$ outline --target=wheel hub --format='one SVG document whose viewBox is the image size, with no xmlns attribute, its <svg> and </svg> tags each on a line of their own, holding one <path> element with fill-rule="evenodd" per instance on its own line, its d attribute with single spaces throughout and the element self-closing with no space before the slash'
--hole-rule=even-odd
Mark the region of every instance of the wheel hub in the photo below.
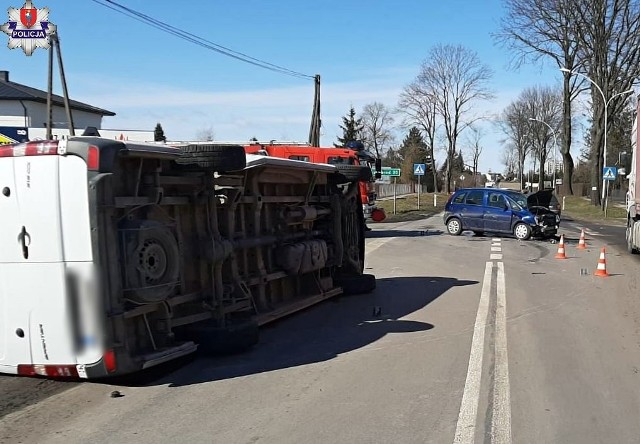
<svg viewBox="0 0 640 444">
<path fill-rule="evenodd" d="M 138 269 L 143 276 L 144 281 L 151 284 L 160 281 L 166 272 L 167 268 L 167 257 L 166 252 L 162 246 L 153 239 L 149 239 L 144 241 L 143 245 L 139 252 L 138 259 Z"/>
</svg>

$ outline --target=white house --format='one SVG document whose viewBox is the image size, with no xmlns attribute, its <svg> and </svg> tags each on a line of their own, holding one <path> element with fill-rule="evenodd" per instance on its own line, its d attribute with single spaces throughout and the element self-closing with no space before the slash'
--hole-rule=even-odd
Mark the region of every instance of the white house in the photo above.
<svg viewBox="0 0 640 444">
<path fill-rule="evenodd" d="M 0 144 L 42 139 L 46 137 L 47 107 L 47 92 L 11 81 L 8 71 L 0 71 Z M 80 135 L 88 127 L 96 127 L 100 132 L 101 136 L 106 137 L 126 140 L 153 141 L 153 130 L 130 130 L 102 129 L 102 119 L 106 116 L 116 116 L 114 112 L 73 100 L 69 100 L 76 135 Z M 64 138 L 69 135 L 68 122 L 63 97 L 53 94 L 52 99 L 52 134 L 54 138 Z"/>
</svg>

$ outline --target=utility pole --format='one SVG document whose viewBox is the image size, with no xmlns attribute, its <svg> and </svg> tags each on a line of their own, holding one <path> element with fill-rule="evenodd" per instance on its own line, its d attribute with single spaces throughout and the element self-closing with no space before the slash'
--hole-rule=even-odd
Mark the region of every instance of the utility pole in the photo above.
<svg viewBox="0 0 640 444">
<path fill-rule="evenodd" d="M 46 140 L 52 140 L 52 97 L 53 91 L 53 53 L 54 47 L 50 48 L 48 63 L 48 79 L 47 102 L 47 120 L 46 127 L 47 125 L 46 136 Z M 49 38 L 53 39 L 53 35 Z"/>
<path fill-rule="evenodd" d="M 316 75 L 314 78 L 315 89 L 314 98 L 314 104 L 312 114 L 309 136 L 309 143 L 311 146 L 318 147 L 320 144 L 320 130 L 321 126 L 320 111 L 320 75 Z"/>
<path fill-rule="evenodd" d="M 51 50 L 55 49 L 57 50 L 58 62 L 60 73 L 61 81 L 63 89 L 63 94 L 69 129 L 70 136 L 75 136 L 74 126 L 73 121 L 70 105 L 67 86 L 62 59 L 59 40 L 57 33 L 51 36 L 52 46 Z"/>
<path fill-rule="evenodd" d="M 60 47 L 59 39 L 57 33 L 53 33 L 50 37 L 51 44 L 48 62 L 48 79 L 47 102 L 47 122 L 46 139 L 50 141 L 53 137 L 52 131 L 53 125 L 53 63 L 54 51 L 57 51 L 57 57 L 60 73 L 61 82 L 63 90 L 63 96 L 70 136 L 75 136 L 75 133 L 68 91 Z"/>
</svg>

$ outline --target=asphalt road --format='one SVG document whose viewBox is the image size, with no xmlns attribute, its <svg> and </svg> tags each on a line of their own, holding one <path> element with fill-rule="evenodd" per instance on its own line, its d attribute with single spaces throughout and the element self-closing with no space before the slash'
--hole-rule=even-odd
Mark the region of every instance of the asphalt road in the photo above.
<svg viewBox="0 0 640 444">
<path fill-rule="evenodd" d="M 558 245 L 545 241 L 520 242 L 508 237 L 447 236 L 439 215 L 426 220 L 398 224 L 370 225 L 367 268 L 379 278 L 375 293 L 331 300 L 277 323 L 263 331 L 259 346 L 245 354 L 223 358 L 199 358 L 137 379 L 110 384 L 82 383 L 0 418 L 0 442 L 96 442 L 321 443 L 330 442 L 469 443 L 473 442 L 520 443 L 640 443 L 640 303 L 638 299 L 638 259 L 619 250 L 619 230 L 568 222 L 563 224 L 568 260 L 554 259 Z M 608 278 L 593 277 L 602 245 L 606 245 Z M 576 250 L 580 228 L 586 228 L 588 250 Z M 111 399 L 113 389 L 125 396 Z"/>
</svg>

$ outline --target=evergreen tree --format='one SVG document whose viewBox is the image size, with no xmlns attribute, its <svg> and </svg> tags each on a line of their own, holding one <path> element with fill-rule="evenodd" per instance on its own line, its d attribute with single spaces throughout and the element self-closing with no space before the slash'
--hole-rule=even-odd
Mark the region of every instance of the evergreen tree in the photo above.
<svg viewBox="0 0 640 444">
<path fill-rule="evenodd" d="M 166 137 L 165 137 L 163 129 L 160 123 L 157 123 L 157 124 L 154 130 L 154 141 L 162 141 L 162 142 L 166 141 Z"/>
<path fill-rule="evenodd" d="M 355 110 L 352 105 L 347 116 L 342 117 L 343 124 L 339 126 L 343 132 L 343 136 L 337 138 L 339 142 L 334 144 L 335 147 L 344 147 L 348 141 L 356 141 L 361 140 L 362 134 L 364 127 L 362 122 L 362 118 L 356 119 L 356 114 Z"/>
<path fill-rule="evenodd" d="M 398 153 L 402 159 L 402 170 L 401 181 L 405 183 L 417 182 L 417 177 L 413 173 L 413 165 L 416 163 L 426 163 L 428 148 L 419 129 L 413 126 L 403 141 L 398 151 Z M 428 183 L 427 181 L 423 181 L 421 177 L 421 183 Z"/>
<path fill-rule="evenodd" d="M 452 176 L 454 179 L 462 174 L 462 173 L 473 174 L 473 172 L 470 168 L 465 165 L 462 152 L 459 151 L 455 156 L 452 163 Z M 444 174 L 447 168 L 447 161 L 446 159 L 440 168 L 440 172 Z"/>
<path fill-rule="evenodd" d="M 382 163 L 383 167 L 401 168 L 402 162 L 402 157 L 399 152 L 399 148 L 389 148 L 385 153 L 382 159 Z"/>
</svg>

